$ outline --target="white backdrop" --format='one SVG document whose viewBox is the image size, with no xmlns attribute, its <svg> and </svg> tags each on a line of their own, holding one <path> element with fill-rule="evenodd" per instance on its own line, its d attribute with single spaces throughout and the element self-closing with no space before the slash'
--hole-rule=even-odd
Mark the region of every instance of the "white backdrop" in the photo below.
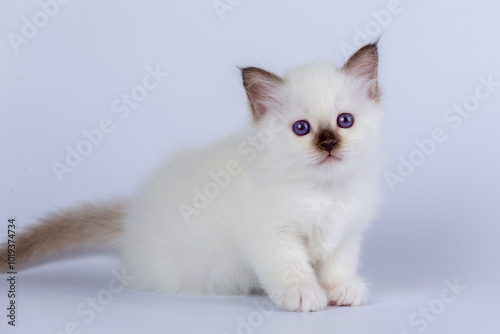
<svg viewBox="0 0 500 334">
<path fill-rule="evenodd" d="M 464 294 L 481 293 L 487 298 L 500 290 L 500 230 L 497 204 L 500 198 L 498 125 L 500 121 L 500 3 L 493 1 L 442 0 L 438 1 L 384 0 L 342 1 L 243 1 L 239 0 L 201 1 L 69 1 L 65 0 L 17 1 L 1 0 L 0 5 L 0 168 L 0 235 L 5 241 L 8 217 L 15 217 L 19 228 L 31 224 L 45 211 L 82 201 L 129 193 L 164 156 L 181 146 L 207 142 L 243 127 L 248 118 L 245 97 L 237 66 L 259 66 L 279 74 L 290 67 L 314 60 L 331 60 L 340 66 L 355 48 L 380 36 L 380 80 L 385 93 L 386 119 L 384 126 L 387 165 L 384 180 L 385 203 L 366 238 L 362 270 L 372 283 L 373 303 L 406 293 L 418 295 L 426 291 L 438 291 L 454 280 L 467 287 Z M 426 299 L 408 307 L 390 330 L 413 332 L 421 328 L 406 321 L 413 310 L 433 300 Z M 43 267 L 26 272 L 25 299 L 28 291 L 37 294 L 37 275 Z M 39 306 L 27 302 L 19 322 L 36 326 L 38 320 L 30 319 L 32 309 L 35 315 Z M 226 326 L 216 330 L 221 333 L 237 330 L 235 316 L 230 316 Z M 100 127 L 103 135 L 88 146 L 85 135 Z M 82 151 L 88 155 L 70 161 L 71 167 L 66 160 L 70 150 Z M 52 267 L 66 273 L 73 267 L 71 260 Z M 53 164 L 67 165 L 67 171 L 58 176 Z M 129 292 L 140 310 L 142 297 Z M 256 332 L 266 332 L 266 324 L 251 329 Z M 52 294 L 63 295 L 54 284 Z M 342 308 L 343 317 L 350 317 L 350 311 Z M 58 310 L 66 307 L 62 297 Z M 93 332 L 103 328 L 95 322 Z M 299 318 L 314 326 L 314 320 Z M 46 327 L 56 332 L 61 326 Z M 344 332 L 357 329 L 346 326 Z"/>
</svg>

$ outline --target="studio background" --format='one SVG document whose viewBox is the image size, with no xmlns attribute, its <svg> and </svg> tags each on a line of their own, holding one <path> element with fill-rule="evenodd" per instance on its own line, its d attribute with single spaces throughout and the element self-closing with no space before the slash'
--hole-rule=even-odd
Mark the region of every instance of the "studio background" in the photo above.
<svg viewBox="0 0 500 334">
<path fill-rule="evenodd" d="M 45 212 L 79 202 L 130 194 L 163 158 L 182 147 L 205 143 L 244 127 L 249 118 L 238 66 L 258 66 L 278 74 L 294 66 L 316 60 L 331 61 L 339 66 L 359 47 L 381 36 L 379 76 L 387 115 L 383 126 L 386 164 L 382 178 L 385 201 L 365 238 L 362 272 L 372 284 L 369 305 L 359 308 L 332 308 L 313 314 L 263 313 L 253 303 L 265 297 L 194 297 L 162 296 L 132 291 L 119 293 L 90 321 L 74 312 L 80 303 L 104 290 L 111 276 L 110 268 L 119 268 L 119 261 L 109 257 L 88 257 L 53 263 L 18 274 L 18 327 L 9 326 L 2 310 L 0 331 L 49 333 L 70 332 L 65 326 L 73 321 L 83 333 L 127 332 L 228 333 L 246 332 L 259 333 L 293 332 L 340 333 L 382 332 L 391 333 L 495 332 L 500 328 L 498 300 L 500 296 L 500 232 L 498 209 L 500 194 L 498 125 L 500 121 L 500 3 L 493 1 L 429 1 L 391 0 L 355 1 L 172 1 L 4 1 L 0 1 L 0 223 L 0 238 L 7 239 L 7 219 L 14 216 L 19 229 L 33 223 Z M 68 150 L 77 150 L 86 133 L 100 127 L 107 124 L 102 140 L 68 172 L 58 176 L 54 169 L 54 163 L 66 164 Z M 146 74 L 160 71 L 155 85 L 132 107 L 125 108 L 121 95 L 139 91 Z M 440 294 L 450 281 L 466 287 L 452 303 L 443 302 Z M 423 323 L 416 324 L 409 319 L 422 308 L 438 309 L 436 305 L 445 305 Z M 0 281 L 1 310 L 7 303 L 7 282 Z M 248 320 L 254 312 L 263 314 L 262 322 Z"/>
</svg>

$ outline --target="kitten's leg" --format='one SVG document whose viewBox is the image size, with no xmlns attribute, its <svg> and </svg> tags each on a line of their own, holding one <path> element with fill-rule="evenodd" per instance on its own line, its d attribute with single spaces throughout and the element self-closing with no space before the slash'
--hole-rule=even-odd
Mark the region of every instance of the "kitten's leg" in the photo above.
<svg viewBox="0 0 500 334">
<path fill-rule="evenodd" d="M 260 242 L 260 247 L 254 253 L 254 268 L 264 289 L 271 299 L 279 308 L 289 311 L 317 311 L 323 309 L 327 306 L 328 302 L 325 292 L 318 282 L 314 270 L 311 265 L 302 239 L 287 233 L 282 232 L 273 237 L 267 236 L 265 245 Z"/>
<path fill-rule="evenodd" d="M 326 289 L 328 299 L 331 305 L 344 306 L 358 306 L 366 303 L 368 296 L 368 290 L 362 278 L 358 276 L 356 272 L 358 266 L 360 249 L 361 235 L 358 233 L 355 235 L 350 236 L 343 240 L 334 253 L 325 260 L 318 263 L 318 278 L 322 286 Z"/>
</svg>

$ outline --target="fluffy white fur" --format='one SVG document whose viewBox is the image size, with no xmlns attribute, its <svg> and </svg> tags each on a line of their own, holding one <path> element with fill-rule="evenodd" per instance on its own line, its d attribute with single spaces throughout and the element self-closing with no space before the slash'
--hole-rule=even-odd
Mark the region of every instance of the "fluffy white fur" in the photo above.
<svg viewBox="0 0 500 334">
<path fill-rule="evenodd" d="M 367 287 L 356 273 L 362 233 L 374 215 L 378 197 L 378 182 L 380 155 L 379 129 L 382 116 L 376 85 L 376 44 L 359 50 L 342 69 L 329 64 L 319 63 L 294 69 L 281 78 L 256 71 L 247 73 L 246 86 L 255 121 L 245 130 L 205 147 L 186 150 L 171 158 L 152 174 L 128 209 L 123 236 L 120 240 L 126 272 L 134 276 L 133 286 L 166 293 L 218 294 L 246 294 L 264 290 L 279 308 L 291 311 L 314 311 L 323 309 L 330 303 L 336 305 L 361 305 L 367 300 Z M 336 158 L 323 161 L 329 153 L 318 149 L 314 136 L 326 125 L 341 138 L 341 145 L 333 150 Z M 308 120 L 312 131 L 304 136 L 297 136 L 291 129 L 297 120 Z M 346 111 L 355 117 L 354 125 L 348 129 L 338 128 L 337 117 Z"/>
</svg>

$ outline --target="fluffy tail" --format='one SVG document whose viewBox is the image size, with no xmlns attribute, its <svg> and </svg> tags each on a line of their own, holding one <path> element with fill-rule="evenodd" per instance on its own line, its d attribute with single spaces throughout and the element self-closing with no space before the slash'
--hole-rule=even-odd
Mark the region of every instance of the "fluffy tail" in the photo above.
<svg viewBox="0 0 500 334">
<path fill-rule="evenodd" d="M 53 257 L 58 257 L 69 253 L 91 249 L 110 250 L 118 245 L 118 238 L 123 232 L 123 221 L 126 215 L 125 202 L 114 201 L 103 204 L 87 204 L 50 214 L 40 220 L 40 224 L 33 225 L 20 232 L 16 231 L 14 238 L 15 246 L 15 270 L 24 268 L 37 263 L 43 262 Z M 8 244 L 3 242 L 0 246 L 0 274 L 8 271 Z"/>
</svg>

